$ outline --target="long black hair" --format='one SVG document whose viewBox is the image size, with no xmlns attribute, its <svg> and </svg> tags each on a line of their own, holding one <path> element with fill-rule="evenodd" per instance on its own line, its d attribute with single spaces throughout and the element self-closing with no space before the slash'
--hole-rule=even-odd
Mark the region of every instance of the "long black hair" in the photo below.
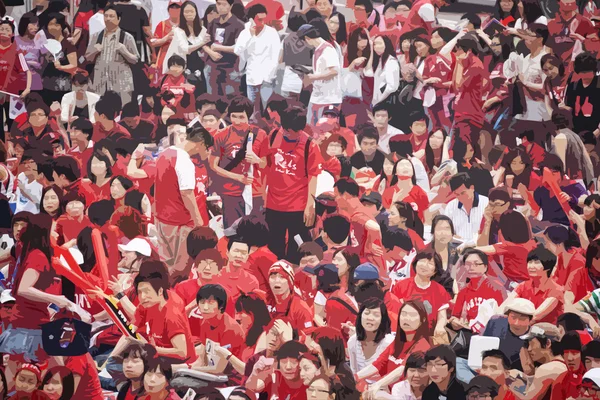
<svg viewBox="0 0 600 400">
<path fill-rule="evenodd" d="M 357 317 L 356 326 L 356 336 L 359 341 L 364 341 L 366 338 L 366 332 L 362 324 L 362 315 L 364 311 L 368 309 L 370 310 L 379 309 L 381 313 L 381 322 L 378 328 L 374 339 L 375 343 L 378 343 L 385 338 L 385 336 L 391 332 L 391 321 L 385 304 L 382 300 L 374 298 L 369 298 L 362 303 Z"/>
<path fill-rule="evenodd" d="M 510 11 L 510 12 L 507 13 L 503 11 L 500 4 L 502 0 L 496 0 L 495 11 L 495 17 L 500 20 L 506 19 L 510 16 L 511 16 L 515 19 L 515 23 L 518 18 L 519 18 L 518 5 L 519 0 L 511 0 L 513 1 L 513 5 Z M 514 21 L 513 24 L 514 26 Z"/>
<path fill-rule="evenodd" d="M 333 17 L 337 16 L 339 21 L 339 28 L 335 35 L 335 41 L 340 45 L 341 45 L 347 42 L 348 38 L 346 23 L 345 16 L 341 13 L 337 11 L 335 11 L 330 15 L 329 19 L 333 18 Z"/>
<path fill-rule="evenodd" d="M 520 148 L 515 148 L 508 153 L 504 159 L 503 162 L 505 170 L 505 176 L 513 174 L 514 178 L 513 183 L 513 188 L 517 188 L 520 183 L 522 183 L 527 187 L 529 187 L 531 175 L 533 171 L 533 163 L 529 155 L 524 149 Z M 511 163 L 515 158 L 520 157 L 525 167 L 524 171 L 519 175 L 515 175 L 511 167 Z"/>
<path fill-rule="evenodd" d="M 47 371 L 40 385 L 40 390 L 43 390 L 43 387 L 51 380 L 54 375 L 58 375 L 60 378 L 63 391 L 59 400 L 71 400 L 73 397 L 75 389 L 74 378 L 73 374 L 68 368 L 61 366 L 55 366 Z"/>
<path fill-rule="evenodd" d="M 52 218 L 46 214 L 36 214 L 30 216 L 25 229 L 21 236 L 21 241 L 23 244 L 22 253 L 22 260 L 25 260 L 31 251 L 38 250 L 42 252 L 46 257 L 49 263 L 51 262 L 52 250 L 50 243 L 50 233 L 52 225 Z"/>
<path fill-rule="evenodd" d="M 46 194 L 50 191 L 54 191 L 58 198 L 59 203 L 58 208 L 56 214 L 54 218 L 56 219 L 61 216 L 64 212 L 63 195 L 63 190 L 59 187 L 54 184 L 44 188 L 42 191 L 42 194 L 40 202 L 40 213 L 44 214 L 49 215 L 47 211 L 45 210 L 44 205 L 44 199 Z"/>
<path fill-rule="evenodd" d="M 369 37 L 367 31 L 362 28 L 358 28 L 351 32 L 348 39 L 347 54 L 347 61 L 348 65 L 354 61 L 357 58 L 362 56 L 368 59 L 371 50 L 370 45 L 368 41 Z M 358 41 L 362 39 L 363 40 L 367 40 L 367 44 L 365 48 L 361 53 L 365 55 L 359 55 L 358 45 Z"/>
<path fill-rule="evenodd" d="M 523 4 L 523 8 L 524 20 L 529 24 L 533 24 L 536 20 L 544 15 L 543 11 L 540 4 L 539 0 L 518 0 Z"/>
<path fill-rule="evenodd" d="M 198 10 L 196 4 L 193 2 L 188 0 L 183 3 L 181 7 L 180 16 L 179 27 L 186 33 L 186 37 L 190 37 L 192 34 L 196 37 L 200 35 L 202 28 L 202 22 L 199 16 Z M 188 6 L 192 6 L 196 13 L 193 23 L 193 31 L 195 32 L 190 32 L 186 21 L 184 15 L 184 9 Z"/>
<path fill-rule="evenodd" d="M 405 202 L 395 202 L 391 207 L 395 207 L 399 214 L 401 218 L 406 218 L 406 228 L 414 230 L 422 239 L 424 232 L 424 227 L 423 223 L 419 217 L 417 211 L 415 211 L 409 203 Z"/>
<path fill-rule="evenodd" d="M 374 37 L 373 41 L 380 37 L 384 41 L 385 49 L 381 56 L 374 52 L 373 53 L 373 59 L 372 68 L 374 72 L 379 65 L 381 59 L 382 70 L 390 57 L 395 58 L 395 52 L 394 47 L 390 38 L 382 35 L 379 35 Z"/>
<path fill-rule="evenodd" d="M 235 303 L 236 312 L 244 312 L 252 315 L 253 322 L 248 332 L 246 332 L 246 338 L 245 342 L 247 346 L 251 347 L 255 345 L 263 332 L 266 326 L 270 324 L 271 320 L 270 314 L 266 303 L 258 296 L 254 293 L 248 293 L 246 294 L 242 293 Z"/>
<path fill-rule="evenodd" d="M 447 136 L 447 132 L 443 129 L 437 129 L 439 130 L 432 131 L 429 135 L 426 143 L 425 150 L 425 163 L 430 173 L 432 173 L 435 165 L 435 157 L 433 149 L 432 149 L 429 141 L 432 136 L 439 131 L 442 132 L 443 137 L 442 150 L 443 154 L 443 149 Z"/>
</svg>

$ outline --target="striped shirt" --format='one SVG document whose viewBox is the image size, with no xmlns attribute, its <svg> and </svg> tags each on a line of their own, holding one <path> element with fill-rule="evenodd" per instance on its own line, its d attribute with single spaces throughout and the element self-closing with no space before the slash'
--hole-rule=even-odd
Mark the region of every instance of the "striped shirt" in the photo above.
<svg viewBox="0 0 600 400">
<path fill-rule="evenodd" d="M 477 239 L 478 233 L 484 214 L 485 209 L 489 202 L 488 198 L 475 192 L 472 208 L 468 214 L 462 203 L 456 199 L 450 201 L 443 212 L 443 214 L 447 216 L 452 220 L 456 234 L 461 239 L 470 244 L 474 244 Z"/>
<path fill-rule="evenodd" d="M 600 317 L 600 289 L 596 289 L 583 298 L 578 303 L 584 310 L 584 311 L 597 317 Z"/>
</svg>

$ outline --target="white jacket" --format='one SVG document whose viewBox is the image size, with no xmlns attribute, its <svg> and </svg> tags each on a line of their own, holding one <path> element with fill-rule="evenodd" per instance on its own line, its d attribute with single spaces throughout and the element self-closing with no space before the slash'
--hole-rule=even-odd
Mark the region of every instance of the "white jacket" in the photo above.
<svg viewBox="0 0 600 400">
<path fill-rule="evenodd" d="M 76 105 L 75 92 L 72 91 L 64 95 L 61 102 L 61 112 L 60 119 L 62 123 L 68 123 L 69 120 L 73 115 Z M 100 96 L 92 92 L 86 91 L 85 93 L 87 100 L 87 105 L 90 122 L 95 123 L 95 106 L 100 98 Z"/>
</svg>

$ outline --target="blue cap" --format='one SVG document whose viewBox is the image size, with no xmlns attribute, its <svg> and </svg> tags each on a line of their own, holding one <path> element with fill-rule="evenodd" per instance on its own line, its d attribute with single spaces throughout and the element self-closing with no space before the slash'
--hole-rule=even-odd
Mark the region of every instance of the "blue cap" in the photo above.
<svg viewBox="0 0 600 400">
<path fill-rule="evenodd" d="M 369 262 L 361 264 L 355 269 L 354 274 L 354 280 L 378 280 L 380 277 L 378 268 L 373 264 Z"/>
</svg>

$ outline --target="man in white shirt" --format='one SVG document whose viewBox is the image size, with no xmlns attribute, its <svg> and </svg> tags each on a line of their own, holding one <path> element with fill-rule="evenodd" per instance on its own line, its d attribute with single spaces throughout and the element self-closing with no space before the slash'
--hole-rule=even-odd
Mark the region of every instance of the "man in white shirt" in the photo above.
<svg viewBox="0 0 600 400">
<path fill-rule="evenodd" d="M 15 213 L 23 211 L 27 211 L 35 214 L 39 213 L 43 187 L 37 180 L 38 175 L 37 164 L 32 155 L 25 153 L 21 160 L 21 166 L 23 167 L 23 171 L 18 175 L 18 179 L 16 193 L 16 206 Z"/>
<path fill-rule="evenodd" d="M 542 72 L 541 59 L 549 53 L 545 45 L 549 34 L 547 26 L 540 24 L 531 24 L 526 31 L 519 31 L 519 35 L 531 53 L 525 57 L 514 52 L 510 54 L 509 58 L 504 64 L 504 74 L 507 78 L 517 80 L 524 90 L 525 111 L 521 114 L 515 116 L 508 129 L 508 134 L 500 135 L 502 144 L 513 147 L 516 143 L 515 139 L 518 133 L 528 129 L 536 132 L 535 141 L 539 144 L 543 144 L 549 131 L 545 123 L 551 119 L 545 100 L 544 82 L 547 76 Z"/>
<path fill-rule="evenodd" d="M 465 244 L 475 244 L 484 214 L 485 209 L 489 202 L 488 198 L 475 192 L 473 183 L 468 173 L 459 173 L 450 178 L 450 187 L 456 198 L 448 203 L 443 214 L 451 218 L 457 237 L 465 242 Z"/>
<path fill-rule="evenodd" d="M 322 38 L 318 28 L 314 25 L 306 24 L 300 27 L 298 31 L 299 38 L 304 39 L 308 46 L 315 49 L 312 62 L 313 73 L 305 75 L 304 80 L 304 86 L 312 85 L 312 91 L 308 109 L 309 115 L 309 124 L 315 125 L 325 109 L 331 105 L 339 107 L 342 101 L 342 93 L 340 83 L 340 75 L 341 69 L 340 60 L 337 52 L 333 45 L 327 42 Z"/>
<path fill-rule="evenodd" d="M 389 123 L 391 119 L 390 110 L 388 105 L 384 103 L 379 103 L 373 107 L 373 114 L 374 124 L 378 131 L 379 135 L 379 139 L 378 146 L 379 150 L 386 154 L 390 154 L 390 149 L 389 142 L 392 137 L 404 134 L 404 132 L 390 125 Z"/>
<path fill-rule="evenodd" d="M 264 109 L 273 92 L 273 82 L 279 62 L 281 47 L 281 42 L 279 35 L 275 29 L 265 24 L 267 16 L 267 8 L 261 4 L 256 4 L 249 8 L 247 15 L 250 21 L 246 28 L 240 33 L 234 48 L 235 54 L 239 56 L 241 65 L 243 59 L 246 63 L 247 95 L 254 105 L 254 109 L 259 112 Z"/>
</svg>

